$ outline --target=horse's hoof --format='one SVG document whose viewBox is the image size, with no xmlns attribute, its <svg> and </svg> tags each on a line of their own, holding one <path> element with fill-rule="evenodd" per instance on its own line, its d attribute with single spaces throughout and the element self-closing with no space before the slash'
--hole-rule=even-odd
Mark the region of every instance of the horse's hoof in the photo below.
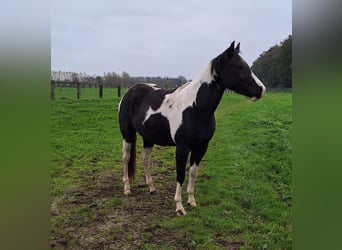
<svg viewBox="0 0 342 250">
<path fill-rule="evenodd" d="M 156 190 L 153 190 L 149 192 L 150 195 L 154 195 L 158 193 L 157 192 Z"/>
<path fill-rule="evenodd" d="M 124 189 L 124 195 L 127 196 L 131 194 L 131 193 L 130 189 L 126 189 L 125 191 Z"/>
<path fill-rule="evenodd" d="M 195 201 L 191 201 L 193 202 L 188 202 L 188 205 L 192 207 L 196 207 L 197 205 Z"/>
<path fill-rule="evenodd" d="M 177 210 L 176 212 L 177 216 L 180 216 L 178 217 L 186 215 L 186 213 L 184 209 L 182 210 Z"/>
</svg>

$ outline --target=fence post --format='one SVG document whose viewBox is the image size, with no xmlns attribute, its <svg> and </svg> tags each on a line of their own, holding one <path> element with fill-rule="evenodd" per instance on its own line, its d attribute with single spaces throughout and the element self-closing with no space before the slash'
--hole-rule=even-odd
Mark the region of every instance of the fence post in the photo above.
<svg viewBox="0 0 342 250">
<path fill-rule="evenodd" d="M 80 82 L 78 81 L 76 82 L 77 92 L 77 99 L 80 99 L 81 91 Z"/>
<path fill-rule="evenodd" d="M 102 98 L 103 98 L 103 84 L 99 84 L 99 97 Z"/>
<path fill-rule="evenodd" d="M 118 93 L 118 97 L 121 97 L 121 85 L 118 85 L 117 87 L 118 91 L 117 89 Z"/>
<path fill-rule="evenodd" d="M 55 100 L 55 81 L 53 80 L 51 80 L 51 98 L 50 96 L 51 100 Z"/>
</svg>

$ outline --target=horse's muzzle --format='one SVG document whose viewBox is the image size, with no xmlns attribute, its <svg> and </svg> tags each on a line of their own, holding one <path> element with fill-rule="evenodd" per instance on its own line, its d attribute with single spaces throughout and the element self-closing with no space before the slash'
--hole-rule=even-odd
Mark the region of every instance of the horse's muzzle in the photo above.
<svg viewBox="0 0 342 250">
<path fill-rule="evenodd" d="M 261 90 L 260 96 L 258 97 L 254 96 L 249 99 L 254 102 L 258 100 L 264 95 L 266 91 L 266 86 L 265 88 L 262 84 L 262 86 L 260 86 Z"/>
</svg>

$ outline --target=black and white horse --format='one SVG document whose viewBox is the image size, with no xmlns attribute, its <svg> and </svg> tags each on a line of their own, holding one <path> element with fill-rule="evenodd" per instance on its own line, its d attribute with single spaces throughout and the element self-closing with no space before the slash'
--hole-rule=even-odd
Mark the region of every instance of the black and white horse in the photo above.
<svg viewBox="0 0 342 250">
<path fill-rule="evenodd" d="M 172 91 L 161 89 L 152 84 L 139 84 L 129 89 L 119 104 L 119 118 L 120 128 L 123 138 L 123 170 L 124 194 L 131 194 L 129 182 L 135 176 L 136 131 L 143 137 L 143 151 L 142 155 L 146 182 L 152 195 L 156 192 L 151 176 L 150 165 L 150 155 L 154 145 L 169 146 L 176 146 L 176 165 L 177 181 L 175 197 L 177 215 L 186 215 L 185 209 L 182 204 L 181 191 L 184 180 L 187 160 L 190 153 L 190 159 L 189 180 L 187 188 L 188 198 L 188 204 L 194 207 L 196 206 L 194 195 L 194 182 L 198 167 L 207 149 L 209 142 L 215 132 L 215 120 L 214 113 L 226 89 L 230 90 L 248 97 L 253 101 L 260 99 L 266 90 L 263 84 L 254 74 L 239 54 L 239 43 L 235 48 L 234 41 L 229 48 L 212 60 L 198 79 L 184 84 Z"/>
</svg>

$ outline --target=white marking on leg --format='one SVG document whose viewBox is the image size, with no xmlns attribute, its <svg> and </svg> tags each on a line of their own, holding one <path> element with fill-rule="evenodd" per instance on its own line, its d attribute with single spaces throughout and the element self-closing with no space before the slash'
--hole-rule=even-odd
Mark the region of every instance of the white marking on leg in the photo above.
<svg viewBox="0 0 342 250">
<path fill-rule="evenodd" d="M 150 155 L 152 151 L 153 147 L 149 147 L 151 148 L 144 148 L 142 152 L 142 158 L 143 162 L 144 170 L 145 175 L 146 183 L 149 187 L 150 193 L 152 193 L 156 191 L 156 190 L 153 183 L 151 175 L 151 174 Z"/>
<path fill-rule="evenodd" d="M 129 180 L 128 173 L 128 165 L 130 158 L 130 153 L 132 145 L 131 143 L 127 143 L 124 139 L 123 142 L 123 146 L 122 150 L 123 158 L 123 169 L 124 175 L 123 173 L 124 190 L 124 194 L 127 195 L 131 193 L 130 190 Z"/>
<path fill-rule="evenodd" d="M 182 204 L 182 200 L 181 196 L 182 188 L 180 183 L 178 181 L 177 184 L 176 191 L 174 199 L 176 203 L 176 212 L 178 216 L 186 215 L 185 209 L 184 208 Z"/>
<path fill-rule="evenodd" d="M 161 105 L 157 110 L 153 110 L 151 105 L 146 112 L 145 118 L 142 125 L 154 114 L 160 114 L 168 120 L 170 127 L 170 135 L 175 143 L 175 135 L 178 129 L 182 123 L 183 112 L 186 108 L 191 107 L 196 103 L 197 94 L 202 84 L 209 84 L 213 81 L 213 77 L 211 74 L 211 62 L 205 70 L 196 80 L 186 83 L 178 88 L 173 92 L 169 94 L 165 95 L 164 99 Z"/>
<path fill-rule="evenodd" d="M 187 189 L 188 197 L 188 204 L 193 207 L 197 207 L 195 206 L 197 205 L 194 197 L 194 190 L 195 178 L 197 174 L 198 168 L 198 167 L 195 163 L 190 167 L 189 174 L 189 180 Z"/>
</svg>

